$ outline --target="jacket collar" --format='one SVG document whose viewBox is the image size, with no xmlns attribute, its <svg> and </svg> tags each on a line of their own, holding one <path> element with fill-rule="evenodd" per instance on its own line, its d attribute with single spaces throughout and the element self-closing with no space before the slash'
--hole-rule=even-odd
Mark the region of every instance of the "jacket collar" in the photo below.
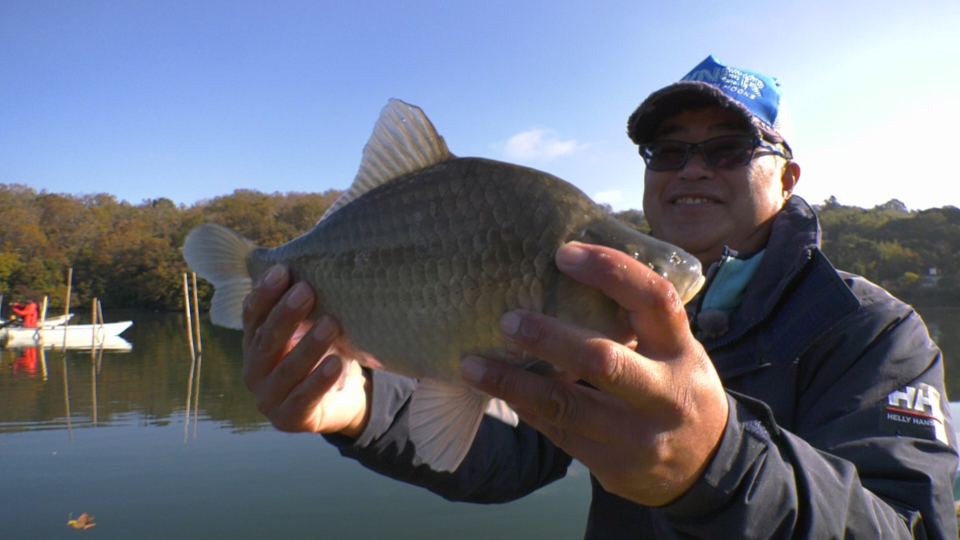
<svg viewBox="0 0 960 540">
<path fill-rule="evenodd" d="M 785 290 L 811 259 L 813 251 L 820 248 L 821 232 L 816 215 L 808 203 L 799 197 L 793 196 L 786 203 L 784 207 L 775 217 L 763 259 L 747 290 L 740 308 L 733 313 L 730 319 L 728 332 L 722 336 L 704 341 L 704 346 L 709 350 L 735 341 L 766 318 L 772 312 L 783 295 Z"/>
</svg>

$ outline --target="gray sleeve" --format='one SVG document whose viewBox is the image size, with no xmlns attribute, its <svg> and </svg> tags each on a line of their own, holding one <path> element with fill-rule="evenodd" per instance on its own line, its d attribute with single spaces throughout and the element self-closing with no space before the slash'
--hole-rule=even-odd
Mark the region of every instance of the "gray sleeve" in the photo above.
<svg viewBox="0 0 960 540">
<path fill-rule="evenodd" d="M 355 459 L 367 468 L 395 479 L 425 488 L 449 500 L 489 503 L 508 502 L 521 497 L 564 476 L 572 459 L 538 432 L 522 422 L 516 429 L 488 416 L 483 419 L 472 447 L 457 470 L 450 473 L 434 471 L 425 465 L 413 466 L 416 449 L 409 440 L 407 403 L 416 386 L 416 380 L 372 369 L 372 386 L 371 415 L 367 428 L 356 440 L 339 435 L 325 435 L 327 440 L 338 447 L 342 455 Z"/>
</svg>

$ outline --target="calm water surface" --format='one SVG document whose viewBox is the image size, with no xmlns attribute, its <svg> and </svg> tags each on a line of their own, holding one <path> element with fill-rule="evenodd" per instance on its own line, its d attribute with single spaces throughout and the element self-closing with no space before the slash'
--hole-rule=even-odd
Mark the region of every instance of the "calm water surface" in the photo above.
<svg viewBox="0 0 960 540">
<path fill-rule="evenodd" d="M 133 312 L 107 313 L 107 321 L 133 319 L 136 324 L 122 335 L 134 345 L 130 352 L 106 352 L 92 359 L 90 351 L 48 351 L 33 358 L 28 350 L 3 350 L 0 356 L 0 538 L 216 538 L 582 538 L 589 501 L 588 471 L 576 462 L 566 478 L 515 503 L 491 506 L 451 503 L 426 491 L 383 478 L 342 457 L 319 436 L 278 433 L 264 421 L 240 379 L 240 333 L 203 324 L 203 356 L 195 363 L 191 359 L 182 315 Z M 948 394 L 960 398 L 960 309 L 920 309 L 946 356 Z M 85 512 L 95 516 L 96 527 L 85 532 L 67 528 L 67 520 Z"/>
<path fill-rule="evenodd" d="M 426 491 L 378 476 L 341 455 L 318 435 L 280 433 L 265 422 L 241 380 L 241 333 L 206 324 L 202 327 L 203 353 L 198 363 L 192 363 L 182 314 L 106 313 L 107 321 L 132 319 L 136 323 L 122 335 L 134 345 L 130 353 L 104 351 L 101 358 L 92 359 L 90 351 L 47 351 L 34 361 L 28 350 L 3 350 L 0 359 L 0 538 L 398 538 L 582 538 L 589 501 L 589 481 L 586 469 L 575 463 L 567 477 L 513 504 L 488 506 L 448 502 Z M 68 520 L 85 512 L 94 516 L 97 527 L 79 532 L 67 527 Z"/>
</svg>

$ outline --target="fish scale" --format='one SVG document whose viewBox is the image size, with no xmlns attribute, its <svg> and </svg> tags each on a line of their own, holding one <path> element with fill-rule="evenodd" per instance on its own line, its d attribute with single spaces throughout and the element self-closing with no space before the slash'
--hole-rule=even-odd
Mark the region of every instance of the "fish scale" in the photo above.
<svg viewBox="0 0 960 540">
<path fill-rule="evenodd" d="M 454 157 L 420 109 L 392 99 L 377 122 L 355 182 L 308 233 L 277 248 L 261 248 L 222 226 L 202 225 L 189 234 L 183 252 L 190 266 L 216 287 L 210 315 L 214 323 L 240 328 L 243 300 L 261 274 L 278 262 L 289 266 L 293 281 L 306 281 L 319 295 L 311 320 L 327 313 L 341 322 L 341 350 L 363 359 L 373 356 L 383 368 L 420 379 L 409 405 L 410 439 L 417 448 L 417 459 L 439 471 L 455 470 L 468 450 L 484 412 L 515 425 L 518 417 L 504 405 L 461 384 L 458 369 L 461 358 L 469 353 L 499 359 L 539 371 L 547 364 L 518 355 L 499 334 L 499 321 L 505 312 L 519 308 L 540 312 L 624 341 L 632 336 L 617 304 L 603 294 L 560 273 L 554 261 L 558 247 L 572 239 L 616 248 L 644 262 L 671 281 L 686 302 L 702 285 L 699 262 L 679 249 L 642 234 L 615 220 L 574 186 L 545 172 L 486 159 Z"/>
</svg>

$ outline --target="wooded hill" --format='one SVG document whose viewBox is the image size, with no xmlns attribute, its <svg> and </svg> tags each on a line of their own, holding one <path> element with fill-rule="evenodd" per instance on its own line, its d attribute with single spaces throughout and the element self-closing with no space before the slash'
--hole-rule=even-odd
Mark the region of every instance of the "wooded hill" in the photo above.
<svg viewBox="0 0 960 540">
<path fill-rule="evenodd" d="M 95 296 L 109 309 L 126 308 L 160 310 L 183 309 L 182 274 L 188 270 L 181 256 L 182 242 L 191 229 L 202 222 L 222 223 L 264 246 L 277 246 L 309 230 L 341 193 L 333 189 L 321 194 L 285 193 L 266 194 L 246 189 L 186 207 L 162 198 L 134 205 L 107 194 L 85 195 L 52 194 L 20 185 L 0 184 L 0 214 L 4 218 L 0 233 L 0 293 L 5 294 L 5 303 L 49 296 L 51 309 L 62 309 L 66 293 L 67 268 L 74 267 L 72 306 L 89 306 Z M 951 206 L 912 212 L 896 199 L 871 209 L 843 206 L 833 197 L 817 207 L 824 233 L 823 251 L 838 268 L 854 272 L 880 284 L 904 300 L 920 305 L 960 305 L 960 209 Z M 642 231 L 647 227 L 641 211 L 630 210 L 614 215 Z M 205 282 L 200 289 L 202 306 L 207 306 L 213 289 Z"/>
</svg>

